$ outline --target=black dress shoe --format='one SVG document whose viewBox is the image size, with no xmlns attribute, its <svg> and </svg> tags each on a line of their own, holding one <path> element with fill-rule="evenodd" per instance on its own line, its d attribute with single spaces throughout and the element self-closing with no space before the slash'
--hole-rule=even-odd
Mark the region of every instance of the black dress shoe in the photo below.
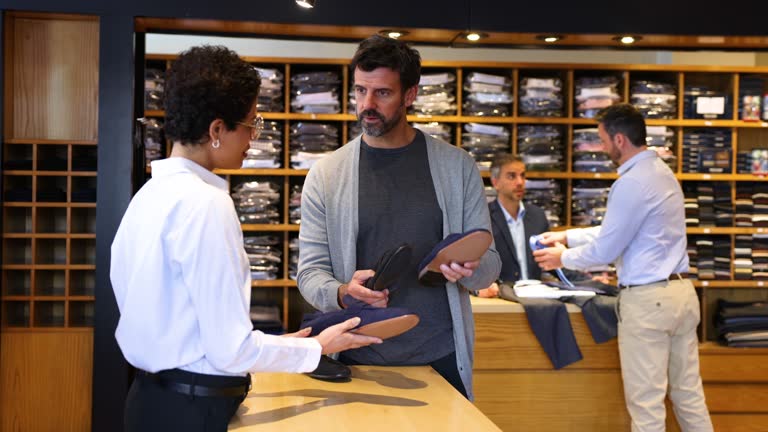
<svg viewBox="0 0 768 432">
<path fill-rule="evenodd" d="M 365 282 L 364 286 L 372 290 L 381 291 L 396 283 L 407 268 L 411 260 L 412 250 L 411 245 L 404 243 L 396 247 L 385 252 L 378 260 L 374 268 L 375 274 Z"/>
<path fill-rule="evenodd" d="M 318 367 L 313 371 L 306 374 L 312 378 L 325 381 L 336 382 L 347 382 L 351 380 L 351 369 L 347 366 L 340 362 L 325 355 L 321 355 Z"/>
</svg>

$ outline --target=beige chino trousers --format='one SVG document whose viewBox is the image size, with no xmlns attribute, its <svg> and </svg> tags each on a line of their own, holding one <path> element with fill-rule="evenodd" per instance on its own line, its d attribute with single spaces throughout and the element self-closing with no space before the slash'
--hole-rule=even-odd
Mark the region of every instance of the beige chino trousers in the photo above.
<svg viewBox="0 0 768 432">
<path fill-rule="evenodd" d="M 675 279 L 621 290 L 617 307 L 619 351 L 626 404 L 631 417 L 632 432 L 665 432 L 665 396 L 669 393 L 677 420 L 683 432 L 705 432 L 714 431 L 706 405 L 699 367 L 697 328 L 700 321 L 699 301 L 692 283 L 686 279 Z"/>
</svg>

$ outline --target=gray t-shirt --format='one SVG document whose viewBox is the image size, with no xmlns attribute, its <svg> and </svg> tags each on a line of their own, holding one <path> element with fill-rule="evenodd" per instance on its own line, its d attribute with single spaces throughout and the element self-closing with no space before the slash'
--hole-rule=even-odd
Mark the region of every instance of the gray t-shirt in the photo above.
<svg viewBox="0 0 768 432">
<path fill-rule="evenodd" d="M 446 356 L 455 350 L 449 305 L 445 286 L 423 286 L 418 281 L 418 264 L 442 238 L 442 212 L 438 203 L 429 167 L 425 139 L 421 131 L 417 131 L 414 141 L 405 147 L 397 149 L 372 148 L 361 141 L 359 168 L 359 230 L 357 240 L 357 269 L 372 269 L 384 252 L 403 243 L 409 243 L 414 250 L 409 267 L 396 286 L 390 287 L 389 307 L 405 307 L 419 316 L 420 322 L 416 327 L 401 335 L 387 340 L 383 343 L 341 353 L 341 360 L 350 363 L 381 365 L 415 365 L 426 364 Z"/>
</svg>

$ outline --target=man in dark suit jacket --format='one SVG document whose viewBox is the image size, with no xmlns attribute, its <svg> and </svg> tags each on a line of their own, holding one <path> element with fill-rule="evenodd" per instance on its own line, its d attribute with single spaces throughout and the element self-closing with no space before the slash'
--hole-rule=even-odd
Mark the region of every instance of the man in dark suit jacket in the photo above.
<svg viewBox="0 0 768 432">
<path fill-rule="evenodd" d="M 494 160 L 491 167 L 491 182 L 497 193 L 497 199 L 489 204 L 489 208 L 496 248 L 501 258 L 502 264 L 500 279 L 506 282 L 514 282 L 521 279 L 541 279 L 541 269 L 533 258 L 528 239 L 532 236 L 549 230 L 549 224 L 544 211 L 533 204 L 523 204 L 522 199 L 525 192 L 525 164 L 518 155 L 502 154 Z M 486 289 L 479 290 L 478 295 L 482 297 L 496 297 L 498 293 L 497 283 Z"/>
</svg>

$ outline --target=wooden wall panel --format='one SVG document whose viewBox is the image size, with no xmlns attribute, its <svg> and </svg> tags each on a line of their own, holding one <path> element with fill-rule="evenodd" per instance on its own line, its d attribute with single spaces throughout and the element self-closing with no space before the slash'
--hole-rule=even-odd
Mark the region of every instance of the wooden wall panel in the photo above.
<svg viewBox="0 0 768 432">
<path fill-rule="evenodd" d="M 531 330 L 524 313 L 483 313 L 474 315 L 476 340 L 474 369 L 551 369 L 552 365 Z M 577 342 L 584 358 L 564 369 L 619 369 L 618 345 L 616 339 L 598 345 L 594 341 L 581 313 L 571 313 L 569 315 Z"/>
<path fill-rule="evenodd" d="M 474 384 L 476 395 L 475 405 L 504 431 L 569 432 L 629 431 L 629 417 L 624 404 L 621 378 L 618 373 L 607 371 L 562 371 L 475 371 Z"/>
<path fill-rule="evenodd" d="M 768 384 L 749 384 L 705 383 L 704 388 L 707 404 L 711 413 L 759 413 L 768 414 Z"/>
<path fill-rule="evenodd" d="M 515 311 L 507 313 L 474 313 L 476 336 L 474 378 L 475 402 L 479 409 L 504 431 L 533 430 L 537 432 L 555 431 L 628 432 L 631 428 L 624 401 L 617 343 L 595 344 L 580 312 L 568 314 L 584 359 L 560 370 L 554 369 L 531 331 L 524 313 Z M 768 350 L 727 348 L 711 343 L 700 344 L 700 361 L 706 399 L 716 431 L 737 432 L 768 431 Z M 671 403 L 667 400 L 667 432 L 679 432 Z"/>
<path fill-rule="evenodd" d="M 30 432 L 34 431 L 81 432 L 90 431 L 92 382 L 93 332 L 89 329 L 74 331 L 3 331 L 0 337 L 0 401 L 0 429 L 4 432 Z"/>
<path fill-rule="evenodd" d="M 9 77 L 12 81 L 7 96 L 13 112 L 5 136 L 12 139 L 34 138 L 84 140 L 95 140 L 97 136 L 99 49 L 99 23 L 95 20 L 61 20 L 18 18 L 8 27 L 12 72 Z"/>
<path fill-rule="evenodd" d="M 765 361 L 765 353 L 759 354 L 750 353 L 748 349 L 738 349 L 732 348 L 733 350 L 745 352 L 742 354 L 711 354 L 704 351 L 700 351 L 700 367 L 702 378 L 705 384 L 720 382 L 731 382 L 768 383 L 768 362 Z"/>
<path fill-rule="evenodd" d="M 768 415 L 763 414 L 745 415 L 721 414 L 714 414 L 711 416 L 715 432 L 768 432 Z"/>
</svg>

